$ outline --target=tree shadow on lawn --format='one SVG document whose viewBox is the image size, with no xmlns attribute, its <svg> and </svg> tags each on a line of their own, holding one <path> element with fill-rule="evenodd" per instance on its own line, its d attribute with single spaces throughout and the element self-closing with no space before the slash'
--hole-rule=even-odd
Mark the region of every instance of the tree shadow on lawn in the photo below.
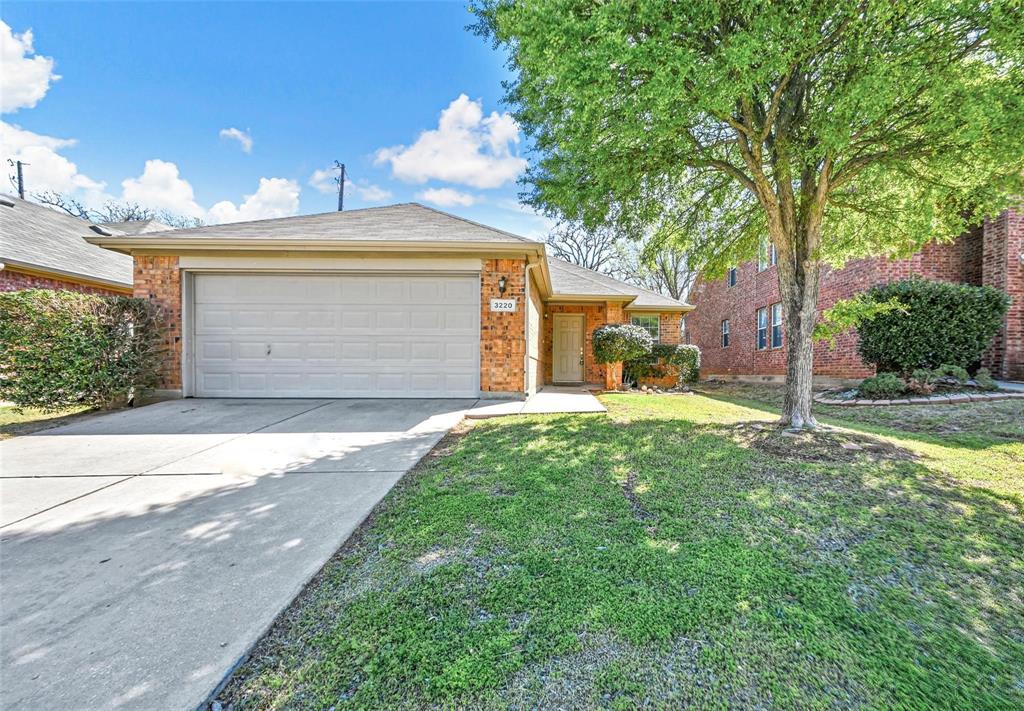
<svg viewBox="0 0 1024 711">
<path fill-rule="evenodd" d="M 941 412 L 935 419 L 921 418 L 923 406 L 881 406 L 877 408 L 859 408 L 816 405 L 814 411 L 821 422 L 873 435 L 888 436 L 942 447 L 978 450 L 1003 447 L 1024 442 L 1024 437 L 1003 426 L 1012 420 L 1024 419 L 1024 403 L 1018 400 L 987 403 L 974 403 L 928 406 L 930 413 Z M 781 406 L 741 393 L 701 389 L 700 394 L 711 399 L 738 405 L 762 412 L 778 418 Z M 863 421 L 855 418 L 868 414 L 880 421 Z M 971 420 L 968 428 L 964 426 L 967 419 Z M 873 410 L 869 414 L 862 410 Z"/>
<path fill-rule="evenodd" d="M 219 698 L 240 708 L 421 707 L 627 707 L 674 704 L 744 706 L 1010 707 L 1024 702 L 1024 507 L 1020 498 L 962 485 L 911 456 L 878 456 L 868 451 L 847 452 L 837 461 L 807 461 L 759 446 L 732 424 L 703 424 L 678 416 L 619 419 L 613 407 L 610 416 L 540 416 L 484 422 L 438 445 L 445 455 L 429 457 L 386 498 L 367 525 L 337 553 L 259 644 Z"/>
</svg>

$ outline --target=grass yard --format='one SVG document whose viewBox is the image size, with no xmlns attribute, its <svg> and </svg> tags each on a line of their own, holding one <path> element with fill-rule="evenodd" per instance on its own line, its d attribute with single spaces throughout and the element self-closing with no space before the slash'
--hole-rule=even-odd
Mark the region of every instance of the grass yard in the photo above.
<svg viewBox="0 0 1024 711">
<path fill-rule="evenodd" d="M 76 415 L 87 412 L 89 408 L 84 407 L 67 409 L 55 412 L 46 412 L 32 408 L 26 408 L 22 410 L 10 405 L 1 405 L 0 410 L 0 441 L 16 436 L 66 424 L 76 419 Z"/>
<path fill-rule="evenodd" d="M 695 706 L 705 708 L 1022 708 L 1024 690 L 1024 400 L 947 407 L 940 412 L 826 411 L 820 414 L 850 428 L 790 438 L 767 426 L 775 417 L 770 404 L 779 393 L 732 387 L 704 396 L 606 395 L 609 414 L 529 417 L 483 421 L 453 433 L 392 492 L 364 528 L 335 556 L 256 648 L 219 698 L 229 708 L 618 708 Z"/>
</svg>

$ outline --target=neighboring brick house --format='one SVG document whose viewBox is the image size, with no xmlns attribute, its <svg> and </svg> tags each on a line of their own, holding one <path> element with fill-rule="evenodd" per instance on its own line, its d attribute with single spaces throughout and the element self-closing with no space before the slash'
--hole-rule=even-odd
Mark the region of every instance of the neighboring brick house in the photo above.
<svg viewBox="0 0 1024 711">
<path fill-rule="evenodd" d="M 543 244 L 416 204 L 402 205 L 134 235 L 91 236 L 89 242 L 134 256 L 134 294 L 160 302 L 167 315 L 167 353 L 161 386 L 163 396 L 272 397 L 523 397 L 547 383 L 588 383 L 613 388 L 620 383 L 621 369 L 594 364 L 590 343 L 595 327 L 634 320 L 666 342 L 678 342 L 680 318 L 691 306 L 547 256 Z"/>
<path fill-rule="evenodd" d="M 93 226 L 83 220 L 12 196 L 0 195 L 0 291 L 13 291 L 35 288 L 68 290 L 89 293 L 130 295 L 132 291 L 132 261 L 130 257 L 103 249 L 88 243 L 84 238 Z M 112 234 L 130 234 L 141 228 L 150 231 L 170 228 L 154 221 L 137 223 L 119 223 L 115 226 L 103 226 L 99 228 Z"/>
<path fill-rule="evenodd" d="M 873 285 L 913 276 L 974 285 L 991 285 L 1008 293 L 1013 301 L 1005 323 L 981 362 L 1000 378 L 1024 380 L 1024 211 L 1009 210 L 949 243 L 931 243 L 907 260 L 867 258 L 852 260 L 839 270 L 826 269 L 822 277 L 819 302 L 820 311 Z M 784 329 L 782 324 L 777 271 L 771 251 L 763 250 L 758 260 L 746 261 L 721 279 L 706 281 L 699 278 L 690 295 L 696 310 L 685 318 L 686 340 L 700 347 L 702 354 L 702 375 L 775 378 L 785 375 Z M 819 380 L 859 380 L 874 373 L 873 367 L 863 362 L 857 352 L 858 338 L 854 330 L 842 334 L 833 348 L 821 341 L 814 346 L 814 373 Z"/>
</svg>

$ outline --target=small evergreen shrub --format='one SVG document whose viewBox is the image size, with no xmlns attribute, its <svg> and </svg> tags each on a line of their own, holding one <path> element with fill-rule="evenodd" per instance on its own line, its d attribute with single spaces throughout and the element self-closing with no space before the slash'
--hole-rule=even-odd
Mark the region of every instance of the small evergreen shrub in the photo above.
<svg viewBox="0 0 1024 711">
<path fill-rule="evenodd" d="M 998 390 L 1000 388 L 992 377 L 988 368 L 980 368 L 975 374 L 974 379 L 980 389 L 988 391 Z"/>
<path fill-rule="evenodd" d="M 653 338 L 646 330 L 638 326 L 630 324 L 611 324 L 595 329 L 592 336 L 592 349 L 596 362 L 604 364 L 608 363 L 627 362 L 636 360 L 652 352 L 653 344 Z"/>
<path fill-rule="evenodd" d="M 684 344 L 676 345 L 654 344 L 649 352 L 624 363 L 624 378 L 627 382 L 636 383 L 645 378 L 659 378 L 671 375 L 675 376 L 678 384 L 695 382 L 699 379 L 700 351 L 697 346 Z"/>
<path fill-rule="evenodd" d="M 878 304 L 899 303 L 901 308 L 884 311 L 859 324 L 859 351 L 864 360 L 875 365 L 881 371 L 907 374 L 919 368 L 933 369 L 946 364 L 966 368 L 976 363 L 1002 325 L 1009 306 L 1009 295 L 990 286 L 979 287 L 913 278 L 874 287 L 866 292 L 868 299 Z"/>
<path fill-rule="evenodd" d="M 0 399 L 11 401 L 20 406 L 52 411 L 76 405 L 107 407 L 126 401 L 138 390 L 150 387 L 156 382 L 162 353 L 160 312 L 158 307 L 145 299 L 40 289 L 0 293 Z"/>
<path fill-rule="evenodd" d="M 954 380 L 959 384 L 965 384 L 970 378 L 966 369 L 955 365 L 944 364 L 938 367 L 934 372 L 935 379 L 942 378 L 948 378 Z"/>
<path fill-rule="evenodd" d="M 888 399 L 904 394 L 907 389 L 907 383 L 894 373 L 884 372 L 871 378 L 865 379 L 858 388 L 859 393 L 862 397 L 874 399 Z"/>
<path fill-rule="evenodd" d="M 918 395 L 929 395 L 935 391 L 935 373 L 929 369 L 920 368 L 914 370 L 910 378 L 907 382 L 908 390 Z"/>
</svg>

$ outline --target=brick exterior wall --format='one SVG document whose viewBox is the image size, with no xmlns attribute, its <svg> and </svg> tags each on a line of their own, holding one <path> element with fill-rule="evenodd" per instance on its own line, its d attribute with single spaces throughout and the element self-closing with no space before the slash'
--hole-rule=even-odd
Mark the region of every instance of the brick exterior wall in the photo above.
<svg viewBox="0 0 1024 711">
<path fill-rule="evenodd" d="M 163 309 L 165 317 L 164 356 L 158 389 L 180 391 L 182 387 L 181 377 L 182 367 L 182 329 L 181 272 L 177 256 L 134 256 L 134 296 L 150 299 Z"/>
<path fill-rule="evenodd" d="M 131 291 L 128 286 L 121 290 L 97 286 L 92 286 L 64 280 L 33 275 L 14 270 L 9 267 L 6 267 L 0 271 L 0 292 L 7 292 L 31 289 L 67 290 L 82 293 L 116 295 L 127 295 Z"/>
<path fill-rule="evenodd" d="M 526 346 L 525 322 L 527 306 L 526 301 L 526 259 L 492 259 L 484 261 L 481 274 L 480 375 L 480 389 L 486 392 L 523 392 L 525 387 L 525 368 Z M 517 298 L 517 310 L 511 313 L 490 311 L 490 298 Z M 499 290 L 499 280 L 503 275 L 507 278 L 506 289 L 503 295 Z"/>
<path fill-rule="evenodd" d="M 991 348 L 983 357 L 983 363 L 997 377 L 1024 381 L 1024 211 L 1007 211 L 985 224 L 985 238 L 982 256 L 982 282 L 1006 292 L 1011 296 L 1010 310 L 1003 327 L 997 335 Z"/>
<path fill-rule="evenodd" d="M 990 284 L 1010 293 L 1015 300 L 1003 332 L 983 361 L 997 377 L 1024 377 L 1020 369 L 1024 367 L 1024 282 L 1019 255 L 1024 249 L 1024 215 L 1009 210 L 996 219 L 966 233 L 952 243 L 931 243 L 907 259 L 864 258 L 850 261 L 841 270 L 825 269 L 822 276 L 818 309 L 823 310 L 876 284 L 917 276 L 937 280 L 977 285 Z M 785 375 L 786 357 L 784 348 L 756 350 L 756 311 L 781 301 L 776 266 L 758 273 L 756 260 L 739 264 L 737 285 L 728 288 L 725 278 L 709 281 L 699 278 L 690 297 L 697 309 L 686 316 L 686 339 L 702 349 L 702 373 L 725 375 Z M 857 351 L 858 338 L 854 329 L 840 335 L 834 347 L 818 342 L 814 349 L 814 373 L 819 376 L 846 379 L 860 379 L 874 374 L 874 369 L 862 361 Z M 720 341 L 722 319 L 730 320 L 730 346 L 722 349 Z"/>
</svg>

